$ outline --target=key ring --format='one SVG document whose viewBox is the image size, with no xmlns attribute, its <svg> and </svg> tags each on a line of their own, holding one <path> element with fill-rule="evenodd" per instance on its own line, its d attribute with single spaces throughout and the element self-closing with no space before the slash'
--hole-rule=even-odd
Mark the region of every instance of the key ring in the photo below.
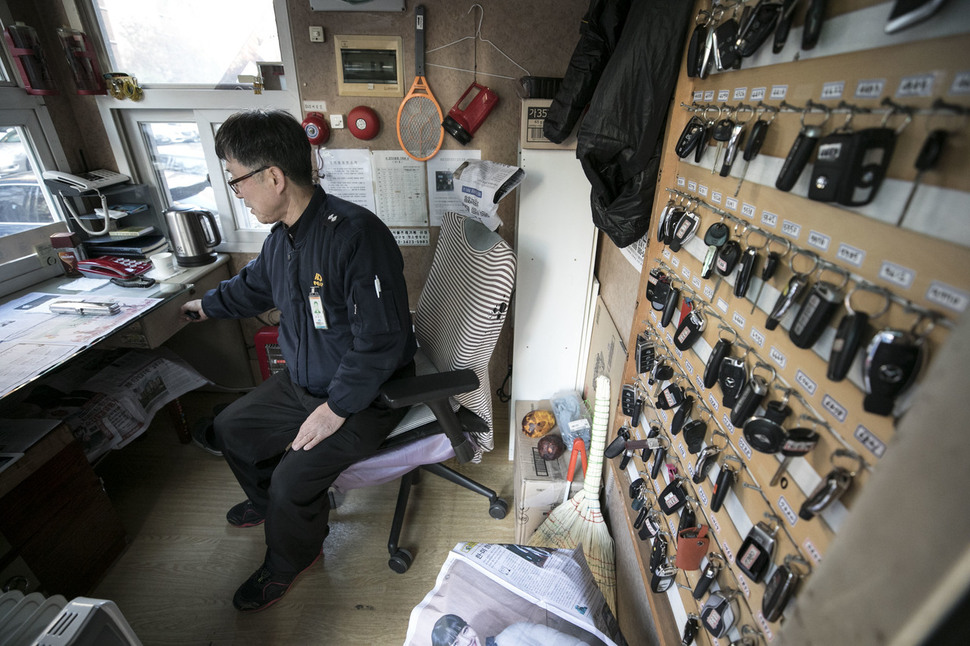
<svg viewBox="0 0 970 646">
<path fill-rule="evenodd" d="M 809 100 L 806 105 L 806 108 L 800 110 L 801 112 L 800 122 L 803 129 L 809 124 L 806 124 L 806 116 L 811 112 L 823 111 L 823 120 L 812 127 L 822 127 L 827 123 L 831 115 L 831 110 L 827 105 L 814 103 L 813 101 Z"/>
<path fill-rule="evenodd" d="M 837 265 L 823 261 L 819 263 L 818 277 L 820 281 L 826 270 L 839 275 L 842 277 L 842 281 L 837 287 L 838 291 L 844 289 L 848 284 L 850 277 L 849 272 Z"/>
<path fill-rule="evenodd" d="M 756 107 L 761 110 L 761 114 L 759 117 L 760 120 L 766 113 L 770 113 L 770 118 L 766 120 L 768 124 L 772 123 L 779 112 L 778 108 L 765 103 L 760 100 Z"/>
<path fill-rule="evenodd" d="M 784 564 L 789 566 L 789 568 L 797 577 L 804 577 L 810 575 L 813 569 L 809 562 L 799 555 L 787 554 L 783 560 Z M 802 567 L 803 567 L 808 571 L 802 572 L 792 566 L 793 563 L 797 563 Z"/>
<path fill-rule="evenodd" d="M 780 242 L 785 244 L 785 250 L 779 254 L 779 259 L 783 258 L 789 254 L 792 248 L 792 244 L 790 240 L 776 236 L 774 234 L 766 233 L 764 234 L 768 240 L 766 247 L 769 252 L 771 252 L 771 242 Z"/>
<path fill-rule="evenodd" d="M 862 457 L 853 451 L 843 448 L 838 448 L 830 456 L 830 461 L 833 465 L 838 466 L 835 461 L 835 458 L 845 458 L 855 460 L 858 464 L 858 471 L 850 471 L 847 469 L 849 476 L 854 478 L 858 472 L 865 468 L 866 464 Z"/>
<path fill-rule="evenodd" d="M 770 243 L 769 234 L 756 227 L 749 227 L 749 230 L 745 234 L 744 241 L 747 246 L 756 250 L 759 251 L 766 248 Z M 753 232 L 761 235 L 765 241 L 762 245 L 755 247 L 750 244 L 750 237 Z"/>
<path fill-rule="evenodd" d="M 731 454 L 725 456 L 723 463 L 721 468 L 726 468 L 731 471 L 738 473 L 743 468 L 744 464 L 740 457 Z M 740 467 L 737 468 L 728 468 L 728 461 L 736 461 Z"/>
<path fill-rule="evenodd" d="M 751 106 L 742 103 L 737 106 L 734 112 L 735 115 L 739 124 L 743 124 L 747 123 L 754 118 L 755 114 L 755 108 Z M 741 113 L 746 111 L 751 113 L 748 119 L 742 121 L 740 118 Z"/>
<path fill-rule="evenodd" d="M 739 336 L 737 332 L 734 328 L 724 325 L 718 325 L 718 336 L 719 340 L 724 340 L 732 344 L 739 341 Z M 735 338 L 731 341 L 729 341 L 720 336 L 720 330 L 731 332 Z"/>
<path fill-rule="evenodd" d="M 885 114 L 881 123 L 881 127 L 885 127 L 891 117 L 898 114 L 905 115 L 904 122 L 894 131 L 897 136 L 902 133 L 905 128 L 913 121 L 913 109 L 909 107 L 898 104 L 893 101 L 888 97 L 885 97 L 880 104 L 891 107 L 890 111 Z"/>
<path fill-rule="evenodd" d="M 751 370 L 751 375 L 755 377 L 755 370 L 760 367 L 769 370 L 771 374 L 771 379 L 766 380 L 769 384 L 774 382 L 777 376 L 775 369 L 770 365 L 760 361 L 757 361 Z"/>
<path fill-rule="evenodd" d="M 878 310 L 877 313 L 868 314 L 869 319 L 877 319 L 887 312 L 891 304 L 891 294 L 888 289 L 868 283 L 863 281 L 858 283 L 854 288 L 847 293 L 844 299 L 844 304 L 847 311 L 851 314 L 862 311 L 852 306 L 852 298 L 857 292 L 864 291 L 883 296 L 884 300 L 882 309 Z"/>
<path fill-rule="evenodd" d="M 798 249 L 790 258 L 789 264 L 793 274 L 801 278 L 808 278 L 819 267 L 820 259 L 818 255 L 812 252 L 801 249 Z M 804 273 L 797 271 L 794 266 L 795 259 L 803 255 L 813 259 L 813 264 L 810 270 Z"/>
</svg>

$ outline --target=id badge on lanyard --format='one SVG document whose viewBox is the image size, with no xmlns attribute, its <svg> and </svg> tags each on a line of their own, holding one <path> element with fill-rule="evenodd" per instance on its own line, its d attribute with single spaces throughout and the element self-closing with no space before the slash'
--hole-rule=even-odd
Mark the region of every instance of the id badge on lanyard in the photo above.
<svg viewBox="0 0 970 646">
<path fill-rule="evenodd" d="M 316 329 L 328 329 L 328 325 L 321 297 L 317 287 L 311 287 L 310 293 L 308 297 L 312 319 Z"/>
</svg>

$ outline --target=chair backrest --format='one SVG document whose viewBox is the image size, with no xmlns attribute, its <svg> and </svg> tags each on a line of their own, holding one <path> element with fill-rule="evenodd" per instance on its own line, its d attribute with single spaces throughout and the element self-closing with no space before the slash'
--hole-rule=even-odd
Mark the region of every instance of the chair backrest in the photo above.
<svg viewBox="0 0 970 646">
<path fill-rule="evenodd" d="M 459 404 L 474 413 L 487 423 L 487 432 L 475 432 L 474 439 L 482 451 L 493 449 L 492 394 L 488 369 L 489 361 L 507 315 L 513 290 L 516 262 L 514 251 L 500 236 L 478 222 L 453 212 L 446 212 L 443 217 L 440 233 L 428 278 L 416 305 L 414 324 L 419 345 L 438 370 L 471 369 L 477 374 L 480 384 L 479 388 L 455 398 Z"/>
</svg>

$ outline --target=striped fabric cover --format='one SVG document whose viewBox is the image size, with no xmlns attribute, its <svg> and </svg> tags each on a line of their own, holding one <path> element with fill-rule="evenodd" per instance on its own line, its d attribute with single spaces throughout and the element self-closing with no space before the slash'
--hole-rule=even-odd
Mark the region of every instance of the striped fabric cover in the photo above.
<svg viewBox="0 0 970 646">
<path fill-rule="evenodd" d="M 492 402 L 488 369 L 489 361 L 510 307 L 516 264 L 514 252 L 508 243 L 479 223 L 453 212 L 446 212 L 443 217 L 440 235 L 427 282 L 417 303 L 414 320 L 417 339 L 424 352 L 438 370 L 472 369 L 478 377 L 481 386 L 474 391 L 455 397 L 460 404 L 486 421 L 488 425 L 488 433 L 476 433 L 473 438 L 479 447 L 474 462 L 480 461 L 482 452 L 493 449 Z"/>
</svg>

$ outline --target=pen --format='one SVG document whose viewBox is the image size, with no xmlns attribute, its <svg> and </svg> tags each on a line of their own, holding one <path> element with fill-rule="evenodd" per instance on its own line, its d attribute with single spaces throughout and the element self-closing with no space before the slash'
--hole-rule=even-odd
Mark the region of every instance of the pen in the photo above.
<svg viewBox="0 0 970 646">
<path fill-rule="evenodd" d="M 376 275 L 375 274 L 374 280 L 374 284 L 377 297 L 380 298 L 381 294 L 381 284 L 378 276 Z"/>
</svg>

